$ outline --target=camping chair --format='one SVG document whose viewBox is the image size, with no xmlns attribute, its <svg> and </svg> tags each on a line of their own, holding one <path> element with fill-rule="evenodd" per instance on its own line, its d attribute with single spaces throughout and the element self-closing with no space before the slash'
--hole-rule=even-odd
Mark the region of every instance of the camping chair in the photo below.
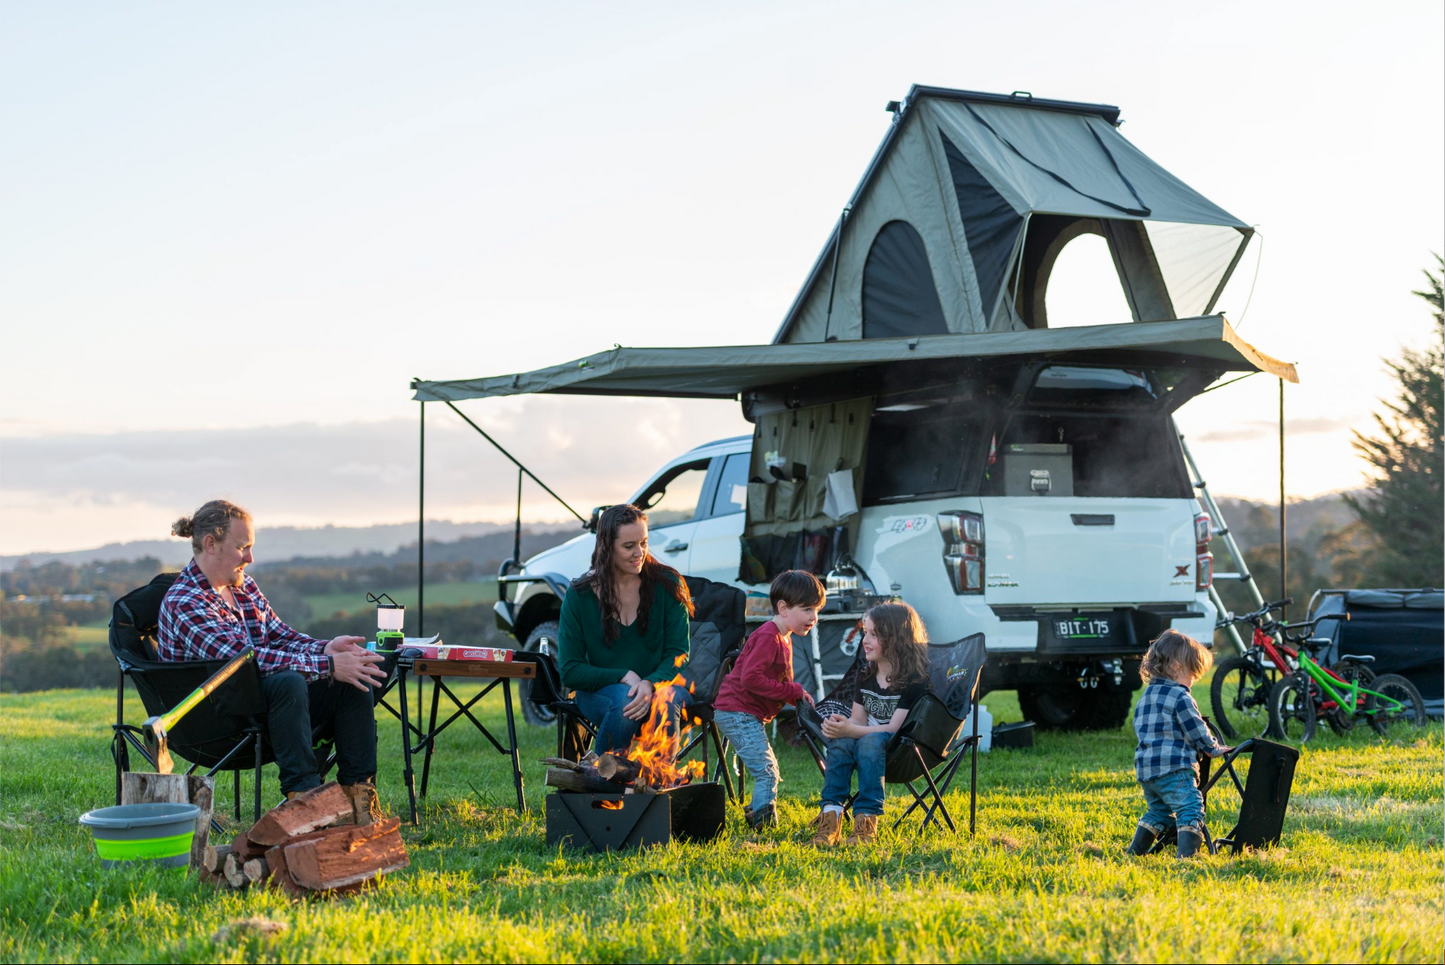
<svg viewBox="0 0 1445 965">
<path fill-rule="evenodd" d="M 886 748 L 885 783 L 903 783 L 914 797 L 911 804 L 892 826 L 896 829 L 920 806 L 925 810 L 920 830 L 926 829 L 938 814 L 954 833 L 957 829 L 943 799 L 956 775 L 967 747 L 971 749 L 969 830 L 973 835 L 976 825 L 978 714 L 972 714 L 986 658 L 984 635 L 979 632 L 954 643 L 929 646 L 932 692 L 916 703 Z M 822 715 L 800 709 L 799 721 L 810 737 L 809 746 L 814 752 L 826 742 L 821 730 Z M 963 734 L 964 719 L 972 715 L 972 733 Z"/>
<path fill-rule="evenodd" d="M 596 734 L 596 728 L 582 712 L 570 695 L 563 687 L 556 658 L 550 652 L 518 650 L 514 652 L 514 660 L 536 664 L 536 675 L 530 683 L 527 698 L 534 704 L 554 716 L 557 726 L 557 756 L 576 761 L 585 755 L 589 744 Z"/>
<path fill-rule="evenodd" d="M 708 741 L 717 753 L 718 763 L 712 780 L 721 778 L 729 799 L 740 800 L 743 790 L 741 782 L 734 788 L 726 759 L 729 742 L 716 726 L 712 704 L 722 680 L 732 668 L 746 639 L 746 594 L 732 585 L 689 576 L 686 580 L 694 605 L 694 614 L 690 623 L 689 661 L 679 670 L 689 686 L 691 700 L 686 709 L 688 716 L 698 722 L 692 738 L 679 750 L 678 759 L 684 759 L 696 748 L 700 747 L 705 768 L 709 763 Z"/>
<path fill-rule="evenodd" d="M 1199 785 L 1204 801 L 1207 821 L 1209 793 L 1226 773 L 1242 798 L 1238 821 L 1227 835 L 1213 839 L 1205 825 L 1204 842 L 1207 852 L 1213 854 L 1229 847 L 1236 855 L 1246 848 L 1255 849 L 1273 846 L 1280 842 L 1295 770 L 1299 756 L 1298 748 L 1263 739 L 1250 739 L 1242 742 L 1218 760 L 1218 769 L 1210 776 L 1214 759 L 1199 754 Z M 1148 853 L 1175 847 L 1177 840 L 1177 829 L 1172 820 Z M 1250 755 L 1251 764 L 1246 778 L 1242 783 L 1235 769 L 1236 762 L 1242 755 Z M 1218 736 L 1213 723 L 1206 718 L 1210 730 Z"/>
<path fill-rule="evenodd" d="M 118 664 L 116 721 L 112 726 L 111 752 L 115 767 L 116 803 L 120 804 L 122 773 L 130 769 L 130 750 L 134 748 L 149 765 L 156 765 L 146 749 L 141 727 L 125 722 L 125 679 L 131 678 L 148 716 L 167 713 L 225 664 L 225 660 L 163 661 L 158 658 L 156 635 L 161 602 L 178 574 L 159 574 L 150 583 L 127 594 L 114 604 L 109 636 L 110 649 Z M 243 768 L 253 770 L 255 820 L 261 816 L 262 766 L 275 760 L 264 731 L 266 706 L 256 665 L 248 662 L 171 729 L 168 742 L 171 752 L 191 763 L 188 774 L 204 767 L 209 778 L 226 769 L 233 773 L 235 817 L 240 818 L 240 773 Z M 313 733 L 319 770 L 323 777 L 334 761 L 333 743 L 324 727 Z"/>
<path fill-rule="evenodd" d="M 108 644 L 118 664 L 116 722 L 112 726 L 111 752 L 115 767 L 116 804 L 120 804 L 122 773 L 130 769 L 129 751 L 134 748 L 149 765 L 156 765 L 145 747 L 142 728 L 125 722 L 125 679 L 130 677 L 148 715 L 155 716 L 168 712 L 222 666 L 226 661 L 160 661 L 155 638 L 161 603 L 178 574 L 160 574 L 148 584 L 127 594 L 114 604 Z M 171 729 L 168 743 L 173 754 L 193 763 L 187 774 L 206 766 L 206 777 L 227 769 L 233 771 L 236 817 L 240 817 L 240 772 L 243 767 L 254 768 L 255 818 L 260 817 L 262 768 L 270 758 L 262 740 L 265 705 L 255 664 L 248 663 Z"/>
</svg>

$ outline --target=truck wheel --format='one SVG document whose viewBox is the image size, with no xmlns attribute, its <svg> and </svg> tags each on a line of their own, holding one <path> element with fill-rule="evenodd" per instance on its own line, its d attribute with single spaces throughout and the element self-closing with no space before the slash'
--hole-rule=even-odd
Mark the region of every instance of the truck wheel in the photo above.
<svg viewBox="0 0 1445 965">
<path fill-rule="evenodd" d="M 530 700 L 531 680 L 522 679 L 517 681 L 520 702 L 524 719 L 531 725 L 541 727 L 552 727 L 556 720 L 556 714 L 548 708 L 537 705 Z M 559 623 L 554 620 L 542 622 L 532 630 L 523 646 L 523 651 L 543 653 L 556 657 Z"/>
<path fill-rule="evenodd" d="M 1019 687 L 1019 703 L 1024 716 L 1043 729 L 1070 730 L 1116 730 L 1125 723 L 1132 700 L 1132 692 L 1097 689 L 1085 690 L 1073 684 L 1047 685 Z"/>
</svg>

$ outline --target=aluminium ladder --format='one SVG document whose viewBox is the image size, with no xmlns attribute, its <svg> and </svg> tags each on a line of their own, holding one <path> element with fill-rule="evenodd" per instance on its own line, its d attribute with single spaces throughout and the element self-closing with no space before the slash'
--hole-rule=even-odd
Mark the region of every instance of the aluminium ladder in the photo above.
<svg viewBox="0 0 1445 965">
<path fill-rule="evenodd" d="M 1185 441 L 1184 435 L 1175 429 L 1191 475 L 1191 481 L 1210 516 L 1212 536 L 1222 537 L 1225 546 L 1236 568 L 1235 572 L 1213 573 L 1209 591 L 1211 602 L 1215 605 L 1218 616 L 1221 620 L 1229 612 L 1224 606 L 1215 585 L 1216 581 L 1223 579 L 1237 580 L 1249 590 L 1257 606 L 1263 606 L 1265 601 L 1241 551 L 1224 520 L 1218 505 L 1212 496 Z M 1240 634 L 1236 625 L 1231 623 L 1225 627 L 1226 634 L 1238 653 L 1243 654 L 1247 646 Z"/>
</svg>

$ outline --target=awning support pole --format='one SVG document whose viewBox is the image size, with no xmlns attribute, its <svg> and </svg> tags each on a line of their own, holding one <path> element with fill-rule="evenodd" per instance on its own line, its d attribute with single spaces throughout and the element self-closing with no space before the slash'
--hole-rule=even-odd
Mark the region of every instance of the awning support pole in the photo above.
<svg viewBox="0 0 1445 965">
<path fill-rule="evenodd" d="M 1280 571 L 1280 600 L 1287 599 L 1286 497 L 1285 492 L 1285 426 L 1284 403 L 1284 379 L 1279 379 L 1278 435 L 1279 459 L 1278 481 L 1279 485 L 1279 549 Z M 1287 620 L 1287 605 L 1281 611 L 1281 620 Z"/>
<path fill-rule="evenodd" d="M 424 483 L 425 461 L 425 402 L 420 402 L 419 468 L 419 489 L 418 536 L 418 592 L 417 596 L 418 626 L 417 635 L 424 638 Z"/>
<path fill-rule="evenodd" d="M 585 524 L 587 520 L 529 470 L 487 433 L 452 403 L 444 400 L 446 405 L 491 444 L 517 467 L 520 472 L 533 479 L 543 490 L 554 498 L 580 521 Z"/>
</svg>

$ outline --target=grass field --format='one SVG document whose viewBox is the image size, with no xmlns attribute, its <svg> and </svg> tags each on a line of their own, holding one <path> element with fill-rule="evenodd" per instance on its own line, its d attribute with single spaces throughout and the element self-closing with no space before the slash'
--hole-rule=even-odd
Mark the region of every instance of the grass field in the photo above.
<svg viewBox="0 0 1445 965">
<path fill-rule="evenodd" d="M 0 959 L 7 961 L 730 961 L 1440 961 L 1442 950 L 1442 727 L 1382 740 L 1361 727 L 1344 739 L 1323 733 L 1303 751 L 1282 848 L 1180 864 L 1170 857 L 1129 858 L 1119 853 L 1143 807 L 1132 773 L 1133 732 L 1039 735 L 1036 748 L 981 756 L 978 836 L 886 831 L 875 846 L 818 853 L 805 844 L 821 781 L 804 751 L 781 746 L 783 827 L 752 834 L 733 810 L 723 837 L 708 845 L 673 845 L 650 852 L 596 857 L 543 844 L 541 764 L 552 733 L 528 728 L 523 735 L 530 811 L 517 815 L 504 760 L 472 731 L 443 736 L 422 827 L 403 826 L 413 865 L 360 898 L 289 903 L 274 892 L 219 894 L 177 872 L 103 871 L 77 818 L 83 810 L 109 803 L 112 779 L 105 747 L 113 698 L 104 691 L 63 691 L 4 697 L 0 720 Z M 386 715 L 381 730 L 383 802 L 402 809 L 397 723 Z M 212 940 L 219 928 L 254 914 L 290 925 L 277 937 Z M 1230 828 L 1238 800 L 1217 793 L 1209 816 L 1216 833 Z M 995 719 L 1018 719 L 1013 694 L 989 695 Z M 489 696 L 482 719 L 501 727 L 501 703 Z M 967 816 L 966 786 L 948 796 L 955 815 Z M 904 806 L 896 791 L 888 802 L 888 820 Z M 217 800 L 230 804 L 229 777 Z"/>
<path fill-rule="evenodd" d="M 483 580 L 478 582 L 429 584 L 426 588 L 426 603 L 430 605 L 453 606 L 477 603 L 491 603 L 496 601 L 496 580 Z M 313 615 L 319 617 L 328 617 L 337 613 L 356 614 L 374 610 L 374 605 L 365 603 L 365 591 L 314 595 L 305 597 Z M 384 592 L 403 605 L 414 606 L 416 599 L 416 585 L 412 584 L 407 586 L 372 589 L 373 593 Z"/>
</svg>

